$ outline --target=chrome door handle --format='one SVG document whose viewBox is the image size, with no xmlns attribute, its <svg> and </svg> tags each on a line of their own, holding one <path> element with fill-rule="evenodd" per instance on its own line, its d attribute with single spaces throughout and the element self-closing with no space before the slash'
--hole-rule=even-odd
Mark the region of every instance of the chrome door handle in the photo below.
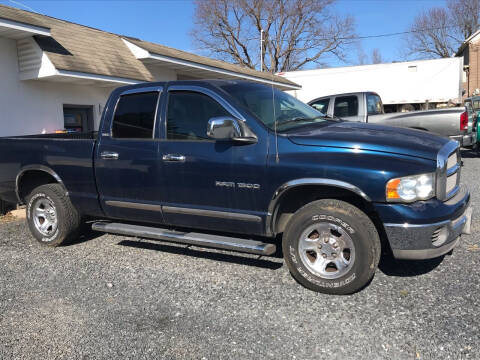
<svg viewBox="0 0 480 360">
<path fill-rule="evenodd" d="M 111 152 L 105 151 L 106 152 L 102 152 L 100 155 L 101 158 L 107 160 L 117 160 L 119 158 L 119 154 L 115 152 Z"/>
<path fill-rule="evenodd" d="M 168 162 L 184 162 L 186 158 L 182 155 L 166 154 L 162 156 L 162 160 Z"/>
</svg>

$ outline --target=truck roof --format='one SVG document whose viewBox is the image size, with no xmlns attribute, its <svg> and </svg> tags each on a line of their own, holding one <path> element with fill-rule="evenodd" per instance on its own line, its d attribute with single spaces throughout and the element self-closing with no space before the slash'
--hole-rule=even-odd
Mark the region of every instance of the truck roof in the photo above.
<svg viewBox="0 0 480 360">
<path fill-rule="evenodd" d="M 208 79 L 202 80 L 180 80 L 164 82 L 146 82 L 138 84 L 131 85 L 127 85 L 122 87 L 117 88 L 116 91 L 120 91 L 122 92 L 126 90 L 142 88 L 159 86 L 182 85 L 212 86 L 219 87 L 223 85 L 234 84 L 255 84 L 261 86 L 268 86 L 270 85 L 259 83 L 254 81 L 242 80 L 230 80 Z"/>
<path fill-rule="evenodd" d="M 378 96 L 379 96 L 378 93 L 377 93 L 373 91 L 362 91 L 360 92 L 354 92 L 342 93 L 332 94 L 321 96 L 310 101 L 308 102 L 310 103 L 312 102 L 320 99 L 333 97 L 340 96 L 345 96 L 363 94 L 368 93 L 377 95 Z"/>
</svg>

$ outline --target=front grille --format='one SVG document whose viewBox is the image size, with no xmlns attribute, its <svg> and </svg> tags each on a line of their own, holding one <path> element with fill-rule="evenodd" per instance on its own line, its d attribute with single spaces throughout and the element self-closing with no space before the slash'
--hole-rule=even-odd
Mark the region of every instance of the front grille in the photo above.
<svg viewBox="0 0 480 360">
<path fill-rule="evenodd" d="M 457 152 L 455 152 L 448 157 L 447 165 L 447 169 L 451 169 L 452 168 L 456 165 L 458 164 L 458 159 Z"/>
<path fill-rule="evenodd" d="M 448 177 L 447 176 L 446 187 L 446 193 L 449 194 L 457 185 L 457 181 L 458 173 L 454 173 L 454 174 Z"/>
<path fill-rule="evenodd" d="M 461 157 L 458 143 L 451 141 L 444 146 L 440 151 L 437 158 L 437 198 L 440 200 L 445 201 L 451 198 L 458 192 L 460 180 L 460 171 Z"/>
<path fill-rule="evenodd" d="M 445 193 L 445 199 L 448 199 L 454 196 L 458 189 L 460 174 L 460 167 L 461 157 L 458 147 L 454 152 L 449 155 L 447 162 L 446 176 L 447 176 L 446 180 Z"/>
</svg>

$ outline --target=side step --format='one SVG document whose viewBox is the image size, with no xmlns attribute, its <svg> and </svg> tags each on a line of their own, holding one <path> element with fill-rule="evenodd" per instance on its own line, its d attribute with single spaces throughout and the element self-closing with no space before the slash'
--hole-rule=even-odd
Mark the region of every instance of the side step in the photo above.
<svg viewBox="0 0 480 360">
<path fill-rule="evenodd" d="M 273 244 L 265 243 L 257 241 L 231 237 L 191 232 L 182 232 L 152 227 L 134 225 L 118 223 L 95 222 L 92 226 L 93 230 L 101 232 L 138 237 L 144 238 L 164 240 L 174 242 L 212 248 L 222 249 L 267 256 L 275 253 L 277 247 Z"/>
</svg>

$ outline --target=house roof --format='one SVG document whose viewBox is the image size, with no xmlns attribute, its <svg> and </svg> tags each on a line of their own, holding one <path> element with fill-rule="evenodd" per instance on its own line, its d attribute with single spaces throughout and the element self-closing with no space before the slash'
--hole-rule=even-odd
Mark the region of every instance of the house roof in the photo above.
<svg viewBox="0 0 480 360">
<path fill-rule="evenodd" d="M 290 88 L 300 88 L 300 86 L 282 77 L 217 60 L 193 54 L 157 44 L 127 37 L 43 15 L 5 6 L 0 4 L 0 19 L 3 19 L 50 29 L 51 37 L 38 35 L 34 37 L 37 43 L 57 69 L 62 70 L 137 80 L 144 81 L 155 81 L 144 62 L 136 58 L 122 39 L 126 40 L 155 54 L 177 59 L 192 63 L 204 65 L 210 68 L 221 69 L 251 78 L 268 80 Z"/>
<path fill-rule="evenodd" d="M 479 29 L 466 39 L 464 41 L 459 48 L 456 53 L 455 56 L 460 56 L 460 55 L 470 42 L 475 39 L 479 34 L 480 36 L 480 29 Z"/>
</svg>

